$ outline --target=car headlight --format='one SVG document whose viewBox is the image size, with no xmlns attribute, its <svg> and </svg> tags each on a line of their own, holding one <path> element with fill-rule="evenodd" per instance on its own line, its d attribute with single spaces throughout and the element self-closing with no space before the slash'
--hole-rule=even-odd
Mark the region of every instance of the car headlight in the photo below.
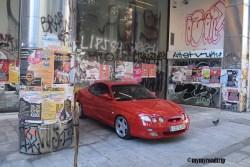
<svg viewBox="0 0 250 167">
<path fill-rule="evenodd" d="M 163 117 L 159 117 L 158 119 L 160 123 L 163 123 L 164 122 L 164 118 Z"/>
<path fill-rule="evenodd" d="M 152 122 L 151 118 L 149 117 L 151 116 L 143 115 L 139 115 L 140 119 L 143 121 L 148 122 Z"/>
<path fill-rule="evenodd" d="M 161 116 L 153 116 L 141 114 L 139 116 L 144 126 L 145 125 L 148 123 L 155 123 L 159 122 L 160 123 L 164 123 L 165 119 Z"/>
<path fill-rule="evenodd" d="M 141 114 L 139 116 L 142 122 L 143 126 L 147 126 L 149 122 L 150 124 L 152 121 L 150 116 Z"/>
</svg>

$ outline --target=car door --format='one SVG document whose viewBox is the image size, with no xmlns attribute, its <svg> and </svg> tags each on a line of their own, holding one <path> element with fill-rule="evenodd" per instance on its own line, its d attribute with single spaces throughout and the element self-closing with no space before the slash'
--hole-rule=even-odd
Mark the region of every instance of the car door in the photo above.
<svg viewBox="0 0 250 167">
<path fill-rule="evenodd" d="M 114 114 L 112 105 L 113 101 L 109 88 L 106 84 L 102 83 L 98 83 L 94 85 L 92 86 L 94 87 L 90 88 L 90 92 L 94 95 L 94 98 L 92 100 L 92 105 L 94 117 L 108 124 L 113 124 L 112 115 Z M 107 95 L 107 97 L 106 97 L 102 95 Z M 111 98 L 108 98 L 109 97 Z"/>
<path fill-rule="evenodd" d="M 96 84 L 94 84 L 90 86 L 86 91 L 85 95 L 82 100 L 83 102 L 83 107 L 84 105 L 86 115 L 90 117 L 96 118 L 97 116 L 96 117 L 96 112 L 97 108 L 95 104 L 97 103 L 97 101 L 96 97 L 98 90 L 97 90 L 98 85 Z"/>
</svg>

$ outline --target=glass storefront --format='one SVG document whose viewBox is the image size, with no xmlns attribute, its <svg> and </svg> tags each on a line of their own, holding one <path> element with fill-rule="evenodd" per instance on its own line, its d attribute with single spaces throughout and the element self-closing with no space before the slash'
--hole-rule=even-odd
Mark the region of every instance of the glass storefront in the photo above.
<svg viewBox="0 0 250 167">
<path fill-rule="evenodd" d="M 79 0 L 77 5 L 78 9 L 77 24 L 77 42 L 76 42 L 78 50 L 76 58 L 76 82 L 88 84 L 96 80 L 131 80 L 129 79 L 136 80 L 144 85 L 159 96 L 164 98 L 164 86 L 166 62 L 166 43 L 167 31 L 166 27 L 167 23 L 167 2 L 164 0 L 149 0 L 145 1 L 135 0 L 109 0 L 105 1 L 87 0 Z"/>
</svg>

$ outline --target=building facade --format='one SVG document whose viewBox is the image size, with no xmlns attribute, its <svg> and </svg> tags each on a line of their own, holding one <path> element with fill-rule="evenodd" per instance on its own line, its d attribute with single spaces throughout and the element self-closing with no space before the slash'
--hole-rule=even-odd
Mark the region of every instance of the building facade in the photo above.
<svg viewBox="0 0 250 167">
<path fill-rule="evenodd" d="M 1 17 L 8 21 L 0 27 L 1 32 L 1 67 L 0 83 L 4 84 L 15 83 L 15 75 L 20 66 L 18 55 L 22 55 L 18 50 L 28 53 L 26 49 L 42 48 L 63 46 L 71 48 L 74 56 L 74 62 L 67 75 L 75 76 L 69 78 L 71 83 L 78 87 L 84 87 L 97 80 L 108 80 L 112 79 L 125 80 L 135 79 L 160 97 L 169 99 L 184 104 L 220 108 L 233 111 L 248 111 L 249 99 L 249 29 L 249 0 L 208 0 L 204 1 L 194 0 L 110 0 L 103 1 L 91 0 L 64 1 L 69 4 L 75 2 L 77 8 L 70 8 L 69 11 L 53 10 L 49 8 L 57 6 L 59 10 L 63 4 L 55 3 L 46 6 L 42 1 L 36 2 L 31 0 L 26 2 L 29 8 L 26 12 L 21 12 L 21 25 L 19 21 L 19 15 L 18 10 L 20 5 L 18 0 L 1 1 Z M 15 68 L 8 64 L 8 71 L 3 69 L 7 58 L 9 63 L 14 59 Z M 63 16 L 68 16 L 70 12 L 75 12 L 75 16 L 70 21 Z M 10 50 L 16 54 L 6 54 L 6 46 Z M 19 41 L 19 24 L 21 28 L 21 38 Z M 36 13 L 35 9 L 42 9 L 45 11 Z M 8 91 L 3 91 L 5 95 L 0 98 L 6 97 Z M 31 11 L 34 15 L 34 20 L 30 15 Z M 56 69 L 50 72 L 55 74 Z M 53 65 L 58 66 L 59 61 Z M 72 26 L 73 22 L 77 26 Z"/>
</svg>

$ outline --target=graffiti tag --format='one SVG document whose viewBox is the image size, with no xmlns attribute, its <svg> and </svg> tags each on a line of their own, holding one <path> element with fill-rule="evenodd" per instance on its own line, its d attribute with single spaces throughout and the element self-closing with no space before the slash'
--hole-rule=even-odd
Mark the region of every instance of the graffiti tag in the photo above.
<svg viewBox="0 0 250 167">
<path fill-rule="evenodd" d="M 45 17 L 46 16 L 41 17 L 41 23 L 43 31 L 43 32 L 47 32 L 51 33 L 55 32 L 59 32 L 63 25 L 63 14 L 61 12 L 57 12 L 54 16 L 49 15 L 49 14 Z"/>
<path fill-rule="evenodd" d="M 109 50 L 113 53 L 117 52 L 121 54 L 125 47 L 125 44 L 122 42 L 118 42 L 120 41 L 106 39 L 101 37 L 97 37 L 93 35 L 91 35 L 90 41 L 85 44 L 84 43 L 84 36 L 81 37 L 81 41 L 80 48 L 83 50 L 93 49 L 101 51 L 109 51 Z M 149 53 L 153 53 L 157 54 L 158 50 L 158 48 L 156 44 L 152 44 L 139 42 L 134 42 L 136 43 L 130 43 L 131 49 L 130 51 L 133 52 L 138 52 Z"/>
<path fill-rule="evenodd" d="M 10 35 L 12 34 L 6 34 L 0 33 L 0 48 L 3 47 L 12 47 L 13 46 L 13 42 L 14 38 Z"/>
<path fill-rule="evenodd" d="M 175 88 L 173 93 L 179 98 L 175 99 L 172 99 L 175 101 L 186 104 L 193 104 L 205 106 L 216 106 L 216 102 L 215 97 L 217 96 L 218 99 L 219 88 L 214 88 L 206 86 L 199 84 L 177 84 Z"/>
<path fill-rule="evenodd" d="M 185 28 L 185 41 L 187 46 L 190 46 L 197 47 L 202 44 L 217 44 L 223 36 L 222 36 L 224 24 L 225 7 L 224 0 L 219 0 L 214 4 L 206 11 L 204 9 L 200 9 L 196 10 L 192 13 L 187 15 L 185 22 L 186 27 Z"/>
<path fill-rule="evenodd" d="M 170 56 L 169 58 L 176 59 L 187 59 L 204 58 L 222 58 L 223 56 L 223 51 L 221 50 L 211 50 L 209 51 L 205 50 L 201 51 L 203 50 L 199 51 L 180 51 L 174 52 L 174 53 L 171 58 Z"/>
<path fill-rule="evenodd" d="M 60 128 L 58 124 L 39 126 L 41 125 L 34 124 L 24 125 L 20 127 L 20 151 L 24 153 L 33 154 L 39 154 L 58 150 L 66 147 L 70 145 L 71 145 L 73 138 L 72 139 L 73 130 L 72 125 L 72 121 L 64 125 L 64 123 Z"/>
</svg>

